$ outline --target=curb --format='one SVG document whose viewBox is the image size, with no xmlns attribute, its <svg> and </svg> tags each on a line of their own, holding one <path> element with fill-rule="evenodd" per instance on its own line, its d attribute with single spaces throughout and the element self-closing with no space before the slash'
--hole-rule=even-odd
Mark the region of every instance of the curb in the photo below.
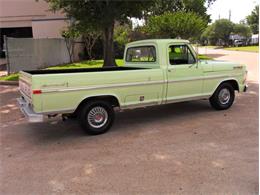
<svg viewBox="0 0 260 195">
<path fill-rule="evenodd" d="M 0 81 L 0 85 L 13 85 L 18 86 L 19 82 L 17 81 Z"/>
</svg>

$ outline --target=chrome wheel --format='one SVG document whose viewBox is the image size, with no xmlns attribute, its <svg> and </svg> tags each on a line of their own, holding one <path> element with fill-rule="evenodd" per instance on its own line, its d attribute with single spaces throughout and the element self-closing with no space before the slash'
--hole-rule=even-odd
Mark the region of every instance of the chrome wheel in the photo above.
<svg viewBox="0 0 260 195">
<path fill-rule="evenodd" d="M 231 95 L 229 90 L 226 88 L 224 88 L 220 90 L 218 97 L 221 104 L 223 104 L 223 105 L 228 103 L 230 99 Z"/>
<path fill-rule="evenodd" d="M 97 107 L 93 107 L 89 112 L 87 116 L 87 119 L 90 126 L 94 128 L 99 128 L 103 127 L 106 123 L 108 119 L 108 114 L 105 108 L 98 106 Z"/>
</svg>

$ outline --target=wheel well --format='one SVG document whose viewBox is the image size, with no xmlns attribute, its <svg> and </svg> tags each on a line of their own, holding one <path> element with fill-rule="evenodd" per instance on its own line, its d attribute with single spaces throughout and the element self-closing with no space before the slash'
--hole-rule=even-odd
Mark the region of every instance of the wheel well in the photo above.
<svg viewBox="0 0 260 195">
<path fill-rule="evenodd" d="M 118 99 L 114 96 L 110 95 L 106 95 L 104 96 L 99 96 L 89 97 L 83 100 L 78 106 L 74 113 L 77 113 L 80 109 L 82 106 L 83 105 L 94 100 L 100 100 L 108 102 L 114 107 L 120 107 L 120 105 Z"/>
<path fill-rule="evenodd" d="M 235 90 L 239 91 L 239 86 L 236 80 L 228 80 L 221 82 L 219 85 L 219 86 L 224 83 L 228 83 L 231 84 L 234 89 Z"/>
</svg>

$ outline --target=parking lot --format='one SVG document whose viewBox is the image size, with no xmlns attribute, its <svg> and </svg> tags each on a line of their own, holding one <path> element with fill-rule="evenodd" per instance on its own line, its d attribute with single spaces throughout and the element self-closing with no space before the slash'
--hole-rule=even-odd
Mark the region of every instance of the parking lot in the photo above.
<svg viewBox="0 0 260 195">
<path fill-rule="evenodd" d="M 88 136 L 83 133 L 75 120 L 60 121 L 52 121 L 41 123 L 28 123 L 22 116 L 16 105 L 15 98 L 19 96 L 16 86 L 0 86 L 1 97 L 0 108 L 1 116 L 0 120 L 1 124 L 1 167 L 0 171 L 1 179 L 1 194 L 122 194 L 222 194 L 258 194 L 258 98 L 258 65 L 256 53 L 238 52 L 208 50 L 208 54 L 217 54 L 216 59 L 238 61 L 248 64 L 249 72 L 249 89 L 247 93 L 237 94 L 235 102 L 231 109 L 224 111 L 214 111 L 206 100 L 200 101 L 174 104 L 142 109 L 131 110 L 127 112 L 118 113 L 114 126 L 108 133 L 97 136 Z"/>
</svg>

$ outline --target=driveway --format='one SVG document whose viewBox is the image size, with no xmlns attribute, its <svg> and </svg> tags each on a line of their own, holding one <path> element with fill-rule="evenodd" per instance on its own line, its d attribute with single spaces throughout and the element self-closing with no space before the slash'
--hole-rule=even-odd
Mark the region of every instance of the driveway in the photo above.
<svg viewBox="0 0 260 195">
<path fill-rule="evenodd" d="M 199 53 L 201 54 L 205 54 L 211 57 L 212 57 L 216 60 L 231 61 L 247 65 L 248 73 L 248 79 L 249 81 L 258 82 L 259 78 L 258 72 L 259 74 L 259 68 L 258 63 L 259 65 L 258 59 L 258 55 L 260 54 L 253 52 L 243 52 L 233 51 L 221 49 L 212 49 L 205 47 L 201 48 L 199 48 Z"/>
<path fill-rule="evenodd" d="M 30 124 L 22 117 L 15 104 L 15 97 L 18 97 L 17 88 L 8 86 L 0 86 L 1 96 L 0 108 L 1 116 L 0 120 L 1 124 L 1 167 L 0 171 L 1 179 L 0 193 L 5 195 L 12 194 L 164 194 L 168 193 L 175 194 L 258 194 L 258 85 L 252 75 L 249 91 L 244 94 L 237 94 L 236 101 L 232 108 L 226 111 L 214 111 L 209 105 L 208 101 L 200 101 L 174 104 L 144 109 L 131 110 L 127 112 L 117 113 L 115 124 L 111 131 L 103 135 L 95 136 L 88 136 L 83 133 L 75 121 L 69 120 L 64 122 L 60 120 L 34 124 Z M 258 65 L 252 63 L 252 71 Z M 246 55 L 240 52 L 235 56 Z"/>
</svg>

